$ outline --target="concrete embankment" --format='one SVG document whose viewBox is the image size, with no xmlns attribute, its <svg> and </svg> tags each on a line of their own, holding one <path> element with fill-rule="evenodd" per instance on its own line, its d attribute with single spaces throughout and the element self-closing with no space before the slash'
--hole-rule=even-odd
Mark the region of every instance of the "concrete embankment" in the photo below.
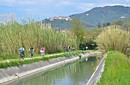
<svg viewBox="0 0 130 85">
<path fill-rule="evenodd" d="M 107 54 L 105 54 L 99 64 L 90 78 L 86 84 L 87 85 L 96 85 L 98 81 L 99 81 L 104 70 L 105 59 L 107 56 Z"/>
<path fill-rule="evenodd" d="M 7 82 L 12 81 L 14 81 L 20 78 L 22 78 L 30 76 L 40 72 L 45 72 L 51 69 L 54 69 L 64 65 L 68 63 L 70 63 L 78 60 L 79 58 L 79 56 L 75 55 L 68 57 L 61 57 L 53 59 L 51 59 L 47 61 L 42 61 L 34 63 L 21 66 L 17 67 L 12 67 L 1 69 L 0 70 L 0 85 Z M 101 52 L 93 52 L 91 53 L 87 53 L 81 54 L 81 58 L 86 58 L 91 55 L 94 54 L 98 54 Z"/>
</svg>

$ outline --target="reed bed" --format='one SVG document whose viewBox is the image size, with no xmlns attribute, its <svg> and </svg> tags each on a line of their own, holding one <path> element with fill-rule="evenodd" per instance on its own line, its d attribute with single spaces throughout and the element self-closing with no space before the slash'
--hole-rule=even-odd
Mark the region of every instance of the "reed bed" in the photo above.
<svg viewBox="0 0 130 85">
<path fill-rule="evenodd" d="M 123 53 L 125 53 L 129 47 L 130 40 L 130 36 L 129 33 L 125 31 L 118 28 L 114 28 L 113 27 L 105 29 L 96 39 L 96 42 L 99 48 L 106 51 L 106 52 L 110 50 L 115 50 L 119 51 Z"/>
<path fill-rule="evenodd" d="M 65 32 L 55 30 L 50 27 L 43 27 L 42 23 L 34 23 L 34 21 L 32 20 L 27 23 L 19 24 L 18 22 L 12 21 L 14 22 L 9 22 L 5 24 L 1 24 L 0 27 L 0 56 L 15 55 L 19 53 L 18 49 L 22 46 L 26 47 L 25 48 L 25 53 L 28 53 L 29 48 L 32 46 L 34 47 L 35 51 L 35 53 L 39 53 L 41 46 L 44 45 L 46 50 L 45 49 L 46 53 L 52 53 L 56 52 L 61 51 L 63 50 L 63 46 L 68 46 L 68 45 L 72 46 L 72 44 L 75 48 L 76 50 L 77 46 L 76 42 L 76 37 Z"/>
</svg>

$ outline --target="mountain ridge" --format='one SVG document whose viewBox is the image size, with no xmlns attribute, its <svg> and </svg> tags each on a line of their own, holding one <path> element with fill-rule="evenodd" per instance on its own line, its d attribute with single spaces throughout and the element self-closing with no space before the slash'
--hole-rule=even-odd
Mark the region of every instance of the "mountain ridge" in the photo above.
<svg viewBox="0 0 130 85">
<path fill-rule="evenodd" d="M 70 29 L 71 27 L 70 23 L 68 23 L 72 20 L 71 19 L 77 18 L 80 19 L 81 22 L 85 24 L 86 27 L 97 27 L 99 23 L 100 24 L 103 25 L 104 23 L 108 23 L 109 21 L 109 23 L 113 22 L 117 20 L 124 19 L 130 19 L 130 7 L 126 6 L 118 5 L 114 5 L 116 6 L 110 6 L 98 7 L 92 8 L 92 9 L 82 13 L 74 14 L 73 14 L 69 16 L 66 16 L 71 20 L 67 20 L 63 19 L 65 20 L 59 19 L 55 19 L 54 21 L 48 20 L 50 19 L 45 19 L 44 22 L 49 23 L 53 24 L 52 25 L 52 27 L 59 29 L 63 29 L 66 28 Z"/>
</svg>

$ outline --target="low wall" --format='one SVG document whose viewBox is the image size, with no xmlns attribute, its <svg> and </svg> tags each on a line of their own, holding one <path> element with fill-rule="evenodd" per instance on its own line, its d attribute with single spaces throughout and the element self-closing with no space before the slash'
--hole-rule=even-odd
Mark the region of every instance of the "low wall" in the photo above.
<svg viewBox="0 0 130 85">
<path fill-rule="evenodd" d="M 79 56 L 75 55 L 68 57 L 62 57 L 51 59 L 47 61 L 42 61 L 34 63 L 24 65 L 17 67 L 10 67 L 2 69 L 0 69 L 0 84 L 2 84 L 10 81 L 14 81 L 20 78 L 25 78 L 25 77 L 33 75 L 40 72 L 45 72 L 51 69 L 54 69 L 64 65 L 71 62 L 77 61 L 79 58 Z M 85 58 L 95 53 L 84 53 L 86 54 L 81 54 L 81 58 Z"/>
<path fill-rule="evenodd" d="M 87 85 L 97 85 L 98 81 L 99 81 L 104 70 L 105 59 L 107 56 L 107 54 L 105 54 L 99 64 L 90 78 L 86 84 Z"/>
</svg>

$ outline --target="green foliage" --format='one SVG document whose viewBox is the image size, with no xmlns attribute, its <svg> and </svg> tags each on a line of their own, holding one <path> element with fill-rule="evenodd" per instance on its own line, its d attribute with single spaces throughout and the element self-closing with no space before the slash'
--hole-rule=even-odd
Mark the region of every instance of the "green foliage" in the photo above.
<svg viewBox="0 0 130 85">
<path fill-rule="evenodd" d="M 41 46 L 44 45 L 46 50 L 46 53 L 52 53 L 63 50 L 63 46 L 66 45 L 72 45 L 76 48 L 77 46 L 75 37 L 72 34 L 71 38 L 67 33 L 61 31 L 57 31 L 51 28 L 47 27 L 43 27 L 42 23 L 36 23 L 32 20 L 31 20 L 27 23 L 24 22 L 22 25 L 14 21 L 13 22 L 9 22 L 5 24 L 1 24 L 0 27 L 0 55 L 4 56 L 9 55 L 15 54 L 15 55 L 19 53 L 18 49 L 23 45 L 24 45 L 25 49 L 25 53 L 28 53 L 28 49 L 32 46 L 34 47 L 36 53 L 38 54 Z"/>
<path fill-rule="evenodd" d="M 121 19 L 119 20 L 118 20 L 112 23 L 116 26 L 114 27 L 119 26 L 120 26 L 122 30 L 130 31 L 130 19 Z"/>
<path fill-rule="evenodd" d="M 18 55 L 1 55 L 0 58 L 0 62 L 2 60 L 11 59 L 15 59 L 19 58 Z"/>
<path fill-rule="evenodd" d="M 94 41 L 99 34 L 101 33 L 102 29 L 103 28 L 98 28 L 96 29 L 85 29 L 84 32 L 84 39 L 83 43 L 80 43 L 80 49 L 86 49 L 86 45 L 87 46 L 89 50 L 96 49 L 97 46 L 95 41 Z"/>
<path fill-rule="evenodd" d="M 70 21 L 62 20 L 58 20 L 50 21 L 49 19 L 45 19 L 44 22 L 47 24 L 51 24 L 54 29 L 58 30 L 62 30 L 67 28 L 68 29 L 72 28 L 70 26 Z"/>
<path fill-rule="evenodd" d="M 104 71 L 100 80 L 97 85 L 130 85 L 130 58 L 127 57 L 123 54 L 119 52 L 115 51 L 110 51 L 106 54 L 108 54 L 108 57 L 106 59 Z"/>
<path fill-rule="evenodd" d="M 121 17 L 124 17 L 124 19 L 129 19 L 130 17 L 130 7 L 118 6 L 106 6 L 104 7 L 96 7 L 90 10 L 83 13 L 73 15 L 69 16 L 72 18 L 76 18 L 81 19 L 79 20 L 86 24 L 88 24 L 94 27 L 98 26 L 98 23 L 100 23 L 101 27 L 104 23 L 111 22 L 121 19 Z"/>
<path fill-rule="evenodd" d="M 10 61 L 0 62 L 0 68 L 5 68 L 13 66 L 20 66 L 26 64 L 30 64 L 36 62 L 48 60 L 53 58 L 64 57 L 64 56 L 67 57 L 74 55 L 79 55 L 83 52 L 85 51 L 76 51 L 74 52 L 67 52 L 63 54 L 52 56 L 46 57 L 45 55 L 44 57 L 31 59 L 22 61 L 23 60 L 16 60 Z"/>
<path fill-rule="evenodd" d="M 97 46 L 95 42 L 94 41 L 90 41 L 86 43 L 86 45 L 88 48 L 88 50 L 95 50 Z"/>
<path fill-rule="evenodd" d="M 109 26 L 110 24 L 111 23 L 117 20 L 120 20 L 121 18 L 125 20 L 130 18 L 130 7 L 118 6 L 107 6 L 103 7 L 96 7 L 88 11 L 81 13 L 68 16 L 73 19 L 76 18 L 81 19 L 79 20 L 85 24 L 85 27 L 90 28 L 90 29 L 93 28 L 104 26 Z M 58 19 L 60 20 L 56 20 L 52 21 L 48 19 L 46 19 L 45 22 L 47 23 L 51 23 L 52 25 L 52 27 L 60 29 L 68 28 L 68 29 L 72 28 L 70 23 L 69 22 L 71 21 L 62 20 Z"/>
<path fill-rule="evenodd" d="M 72 28 L 72 32 L 77 38 L 77 44 L 84 43 L 84 39 L 85 33 L 84 34 L 85 30 L 82 23 L 77 19 L 73 19 L 71 22 Z"/>
<path fill-rule="evenodd" d="M 117 28 L 111 27 L 109 28 L 107 28 L 97 37 L 96 42 L 99 48 L 106 51 L 112 50 L 116 50 L 119 51 L 123 53 L 125 53 L 129 47 L 130 38 L 129 33 L 123 30 Z"/>
</svg>

